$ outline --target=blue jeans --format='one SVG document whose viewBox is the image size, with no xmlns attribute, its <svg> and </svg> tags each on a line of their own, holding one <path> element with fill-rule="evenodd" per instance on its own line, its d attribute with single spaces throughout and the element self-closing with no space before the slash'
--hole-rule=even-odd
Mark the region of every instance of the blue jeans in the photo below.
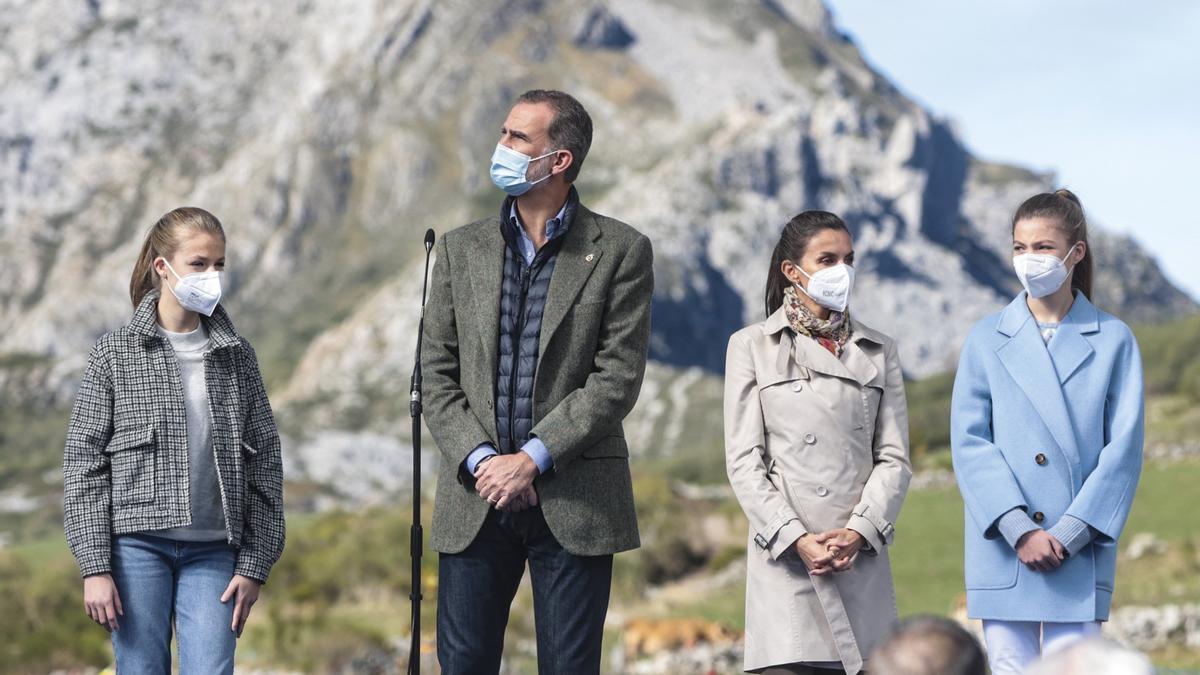
<svg viewBox="0 0 1200 675">
<path fill-rule="evenodd" d="M 177 633 L 181 674 L 216 674 L 233 672 L 236 635 L 231 629 L 234 601 L 222 604 L 220 598 L 234 575 L 237 550 L 224 541 L 206 542 L 177 541 L 144 534 L 115 536 L 112 548 L 112 572 L 124 613 L 120 618 L 120 629 L 111 633 L 117 669 L 121 675 L 164 674 L 171 670 L 170 642 L 173 622 Z"/>
<path fill-rule="evenodd" d="M 528 560 L 533 593 L 539 675 L 582 675 L 599 672 L 604 622 L 609 600 L 613 561 L 613 555 L 579 556 L 566 552 L 552 534 L 538 506 L 517 513 L 490 511 L 476 539 L 460 554 L 440 554 L 437 611 L 437 654 L 443 675 L 498 673 L 501 663 L 503 640 L 511 605 Z"/>
</svg>

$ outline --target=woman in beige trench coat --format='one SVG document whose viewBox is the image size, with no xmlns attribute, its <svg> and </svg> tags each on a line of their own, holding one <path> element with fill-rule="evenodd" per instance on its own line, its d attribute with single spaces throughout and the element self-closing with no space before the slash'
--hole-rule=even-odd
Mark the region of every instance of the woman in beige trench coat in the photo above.
<svg viewBox="0 0 1200 675">
<path fill-rule="evenodd" d="M 827 212 L 807 211 L 787 223 L 772 258 L 766 291 L 767 319 L 734 333 L 728 345 L 724 404 L 727 471 L 735 493 L 749 521 L 745 626 L 745 669 L 756 673 L 862 672 L 865 658 L 897 617 L 887 548 L 912 474 L 908 456 L 907 415 L 901 370 L 894 341 L 850 318 L 847 308 L 853 277 L 853 249 L 849 231 L 841 219 Z"/>
</svg>

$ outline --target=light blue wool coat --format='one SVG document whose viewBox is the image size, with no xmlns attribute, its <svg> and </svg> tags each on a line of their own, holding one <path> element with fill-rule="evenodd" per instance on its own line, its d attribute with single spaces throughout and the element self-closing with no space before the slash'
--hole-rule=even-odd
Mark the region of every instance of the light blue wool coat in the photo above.
<svg viewBox="0 0 1200 675">
<path fill-rule="evenodd" d="M 965 505 L 965 569 L 968 613 L 971 618 L 1057 622 L 1107 620 L 1116 576 L 1117 542 L 1128 515 L 1141 471 L 1144 430 L 1143 375 L 1138 347 L 1132 332 L 1122 321 L 1095 308 L 1081 292 L 1050 343 L 1044 344 L 1023 292 L 1005 309 L 976 323 L 963 346 L 953 392 L 951 426 L 953 464 Z M 1050 573 L 1028 570 L 997 529 L 998 518 L 1015 507 L 1025 508 L 1047 530 L 1066 513 L 1080 519 L 1099 532 L 1091 543 Z"/>
</svg>

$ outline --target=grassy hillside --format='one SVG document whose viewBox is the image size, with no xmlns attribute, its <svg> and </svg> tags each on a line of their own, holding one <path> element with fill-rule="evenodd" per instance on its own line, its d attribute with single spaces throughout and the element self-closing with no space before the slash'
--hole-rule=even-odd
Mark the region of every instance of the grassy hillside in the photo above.
<svg viewBox="0 0 1200 675">
<path fill-rule="evenodd" d="M 403 498 L 395 506 L 354 513 L 291 514 L 288 548 L 272 578 L 238 653 L 241 660 L 309 671 L 355 668 L 363 658 L 395 659 L 397 639 L 408 629 L 408 518 Z M 715 486 L 726 484 L 718 414 L 692 408 L 719 406 L 718 378 L 705 376 L 678 390 L 684 394 L 657 393 L 672 406 L 688 402 L 673 423 L 678 429 L 674 434 L 654 430 L 655 441 L 679 440 L 686 452 L 653 454 L 634 463 L 635 484 L 644 548 L 617 558 L 613 605 L 615 611 L 706 617 L 739 629 L 742 621 L 742 584 L 645 605 L 646 590 L 721 569 L 744 554 L 745 518 L 732 498 L 684 496 L 678 483 Z M 68 410 L 38 411 L 7 408 L 0 410 L 0 494 L 16 491 L 46 500 L 43 506 L 24 513 L 0 513 L 0 533 L 11 542 L 0 556 L 0 628 L 9 646 L 0 652 L 0 672 L 37 672 L 80 665 L 105 665 L 110 657 L 106 635 L 79 611 L 80 582 L 62 536 L 58 469 Z M 1126 533 L 1151 532 L 1169 544 L 1166 556 L 1121 561 L 1116 605 L 1200 602 L 1200 531 L 1184 516 L 1200 477 L 1200 459 L 1168 466 L 1147 465 Z M 911 493 L 900 519 L 893 560 L 900 613 L 951 611 L 962 590 L 962 504 L 956 489 L 948 488 Z M 1152 442 L 1198 442 L 1200 431 L 1200 315 L 1166 325 L 1137 328 L 1147 374 L 1149 431 Z M 953 375 L 945 374 L 908 384 L 913 454 L 919 466 L 939 466 L 948 463 L 948 407 Z M 510 647 L 520 652 L 533 632 L 531 596 L 525 588 L 518 596 L 510 626 Z M 425 626 L 432 626 L 436 579 L 436 555 L 426 557 Z M 1200 668 L 1200 657 L 1193 653 L 1156 654 L 1161 664 Z"/>
</svg>

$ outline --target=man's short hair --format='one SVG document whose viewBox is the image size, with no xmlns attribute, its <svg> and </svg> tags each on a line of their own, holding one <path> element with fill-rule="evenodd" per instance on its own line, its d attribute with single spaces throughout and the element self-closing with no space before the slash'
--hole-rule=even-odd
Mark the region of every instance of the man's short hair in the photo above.
<svg viewBox="0 0 1200 675">
<path fill-rule="evenodd" d="M 978 641 L 959 624 L 943 617 L 928 615 L 920 615 L 904 619 L 895 625 L 870 656 L 869 671 L 872 675 L 986 675 L 985 658 Z"/>
<path fill-rule="evenodd" d="M 523 103 L 546 103 L 552 108 L 554 115 L 548 130 L 549 139 L 554 149 L 565 149 L 572 153 L 573 163 L 565 172 L 564 177 L 567 183 L 573 183 L 578 176 L 591 144 L 593 127 L 590 116 L 581 104 L 573 97 L 561 91 L 536 89 L 524 92 L 517 101 Z"/>
</svg>

